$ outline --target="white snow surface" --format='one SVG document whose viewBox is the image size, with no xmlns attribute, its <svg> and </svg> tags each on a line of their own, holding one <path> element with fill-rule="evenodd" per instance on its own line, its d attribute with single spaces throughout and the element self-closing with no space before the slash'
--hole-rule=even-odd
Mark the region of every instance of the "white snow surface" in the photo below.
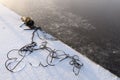
<svg viewBox="0 0 120 80">
<path fill-rule="evenodd" d="M 33 31 L 26 31 L 19 27 L 22 23 L 20 19 L 22 17 L 4 6 L 0 4 L 0 80 L 120 80 L 120 78 L 119 78 L 105 69 L 99 65 L 93 62 L 87 58 L 71 48 L 62 42 L 58 40 L 56 41 L 49 41 L 48 39 L 48 45 L 54 49 L 61 50 L 65 51 L 67 54 L 74 55 L 78 55 L 81 61 L 84 65 L 82 67 L 78 76 L 75 76 L 75 75 L 72 70 L 72 66 L 69 65 L 67 61 L 64 61 L 58 64 L 55 65 L 57 66 L 51 66 L 44 68 L 40 66 L 41 67 L 33 67 L 28 64 L 28 61 L 32 62 L 35 66 L 36 64 L 37 66 L 38 58 L 42 61 L 44 62 L 44 56 L 41 60 L 41 56 L 43 54 L 38 55 L 37 52 L 31 55 L 25 59 L 25 68 L 18 72 L 14 73 L 12 73 L 6 69 L 5 64 L 6 59 L 7 61 L 7 52 L 13 49 L 19 49 L 25 45 L 30 43 L 31 35 Z M 45 54 L 43 55 L 47 55 L 45 51 L 40 52 Z"/>
</svg>

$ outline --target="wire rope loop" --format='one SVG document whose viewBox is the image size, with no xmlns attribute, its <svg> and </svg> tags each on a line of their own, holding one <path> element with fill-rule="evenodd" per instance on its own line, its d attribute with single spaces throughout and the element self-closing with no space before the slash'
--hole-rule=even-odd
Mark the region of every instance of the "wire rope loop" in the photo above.
<svg viewBox="0 0 120 80">
<path fill-rule="evenodd" d="M 25 66 L 25 62 L 24 64 L 23 60 L 25 57 L 26 56 L 21 57 L 20 55 L 19 57 L 18 51 L 20 50 L 16 49 L 14 49 L 10 51 L 7 53 L 7 58 L 8 58 L 5 63 L 5 65 L 6 69 L 10 71 L 11 72 L 16 72 L 21 71 Z M 14 56 L 12 58 L 10 54 L 14 54 L 14 53 L 18 54 L 18 56 Z"/>
</svg>

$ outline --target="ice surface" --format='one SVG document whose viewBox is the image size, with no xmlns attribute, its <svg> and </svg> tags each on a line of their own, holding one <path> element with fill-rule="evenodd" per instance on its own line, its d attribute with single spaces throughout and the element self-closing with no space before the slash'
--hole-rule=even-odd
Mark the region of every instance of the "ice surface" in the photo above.
<svg viewBox="0 0 120 80">
<path fill-rule="evenodd" d="M 62 50 L 66 52 L 68 54 L 73 55 L 77 55 L 79 56 L 81 61 L 84 65 L 81 69 L 79 75 L 77 76 L 76 77 L 72 71 L 72 68 L 68 63 L 67 61 L 64 61 L 56 65 L 57 66 L 42 68 L 44 67 L 32 67 L 28 64 L 28 60 L 33 63 L 35 63 L 32 65 L 36 66 L 38 59 L 44 62 L 44 58 L 47 54 L 47 52 L 43 51 L 44 55 L 40 55 L 39 53 L 39 57 L 36 51 L 36 53 L 31 55 L 25 59 L 26 63 L 26 65 L 24 69 L 18 72 L 14 73 L 12 73 L 5 68 L 5 62 L 7 59 L 7 52 L 11 50 L 12 49 L 18 49 L 25 45 L 26 44 L 30 43 L 31 35 L 32 31 L 24 31 L 23 28 L 18 27 L 22 24 L 22 23 L 20 19 L 22 17 L 7 8 L 0 4 L 0 41 L 0 80 L 120 80 L 118 77 L 111 73 L 107 70 L 101 67 L 100 65 L 96 64 L 87 58 L 71 48 L 62 42 L 58 40 L 56 41 L 48 41 L 50 47 L 51 47 L 58 50 Z"/>
</svg>

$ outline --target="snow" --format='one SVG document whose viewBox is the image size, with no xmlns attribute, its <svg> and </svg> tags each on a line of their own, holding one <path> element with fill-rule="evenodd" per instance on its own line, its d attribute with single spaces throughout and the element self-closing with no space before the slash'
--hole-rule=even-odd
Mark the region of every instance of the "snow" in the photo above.
<svg viewBox="0 0 120 80">
<path fill-rule="evenodd" d="M 24 31 L 23 28 L 18 27 L 22 24 L 21 19 L 20 21 L 21 16 L 12 11 L 0 4 L 0 42 L 0 80 L 120 80 L 120 78 L 119 78 L 102 67 L 100 65 L 96 64 L 78 52 L 74 50 L 73 49 L 62 42 L 58 40 L 54 41 L 47 40 L 48 44 L 48 46 L 52 47 L 53 49 L 65 51 L 65 53 L 69 54 L 70 55 L 78 55 L 82 63 L 84 64 L 80 70 L 80 72 L 78 76 L 77 76 L 73 73 L 71 65 L 69 65 L 67 60 L 64 61 L 60 63 L 56 64 L 56 66 L 51 66 L 44 68 L 40 66 L 40 67 L 33 67 L 29 65 L 29 62 L 33 63 L 34 66 L 36 66 L 39 62 L 39 60 L 43 62 L 43 63 L 45 62 L 45 58 L 43 57 L 47 56 L 47 52 L 46 51 L 42 51 L 40 52 L 44 54 L 43 55 L 41 54 L 40 56 L 39 52 L 35 52 L 35 53 L 25 58 L 25 63 L 22 70 L 18 72 L 12 73 L 6 69 L 5 64 L 6 59 L 7 60 L 7 52 L 13 49 L 19 49 L 25 45 L 30 43 L 30 42 L 32 31 Z M 39 40 L 38 41 L 39 43 Z"/>
</svg>

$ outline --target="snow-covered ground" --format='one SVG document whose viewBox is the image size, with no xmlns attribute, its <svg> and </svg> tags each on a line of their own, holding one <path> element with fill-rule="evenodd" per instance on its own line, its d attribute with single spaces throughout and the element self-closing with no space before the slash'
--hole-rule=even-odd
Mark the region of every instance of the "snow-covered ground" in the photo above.
<svg viewBox="0 0 120 80">
<path fill-rule="evenodd" d="M 57 50 L 61 50 L 70 55 L 78 55 L 82 63 L 84 64 L 80 70 L 80 72 L 78 76 L 75 76 L 75 75 L 72 70 L 72 65 L 71 67 L 68 63 L 68 61 L 64 61 L 58 64 L 55 65 L 57 66 L 50 66 L 45 68 L 41 67 L 34 67 L 30 66 L 28 61 L 29 61 L 35 65 L 37 65 L 37 63 L 38 59 L 44 62 L 44 57 L 40 57 L 43 56 L 45 56 L 47 52 L 44 51 L 40 52 L 45 54 L 43 55 L 38 55 L 37 52 L 25 58 L 25 68 L 18 72 L 14 73 L 12 73 L 6 69 L 5 64 L 6 59 L 7 61 L 7 54 L 10 50 L 15 49 L 19 49 L 25 45 L 30 43 L 30 42 L 32 31 L 24 31 L 23 28 L 18 27 L 22 24 L 22 23 L 20 19 L 22 17 L 7 8 L 0 4 L 0 41 L 0 80 L 120 80 L 118 77 L 111 73 L 107 70 L 101 67 L 100 65 L 96 64 L 87 58 L 71 48 L 65 44 L 58 40 L 54 41 L 51 41 L 47 40 L 49 46 Z"/>
</svg>

